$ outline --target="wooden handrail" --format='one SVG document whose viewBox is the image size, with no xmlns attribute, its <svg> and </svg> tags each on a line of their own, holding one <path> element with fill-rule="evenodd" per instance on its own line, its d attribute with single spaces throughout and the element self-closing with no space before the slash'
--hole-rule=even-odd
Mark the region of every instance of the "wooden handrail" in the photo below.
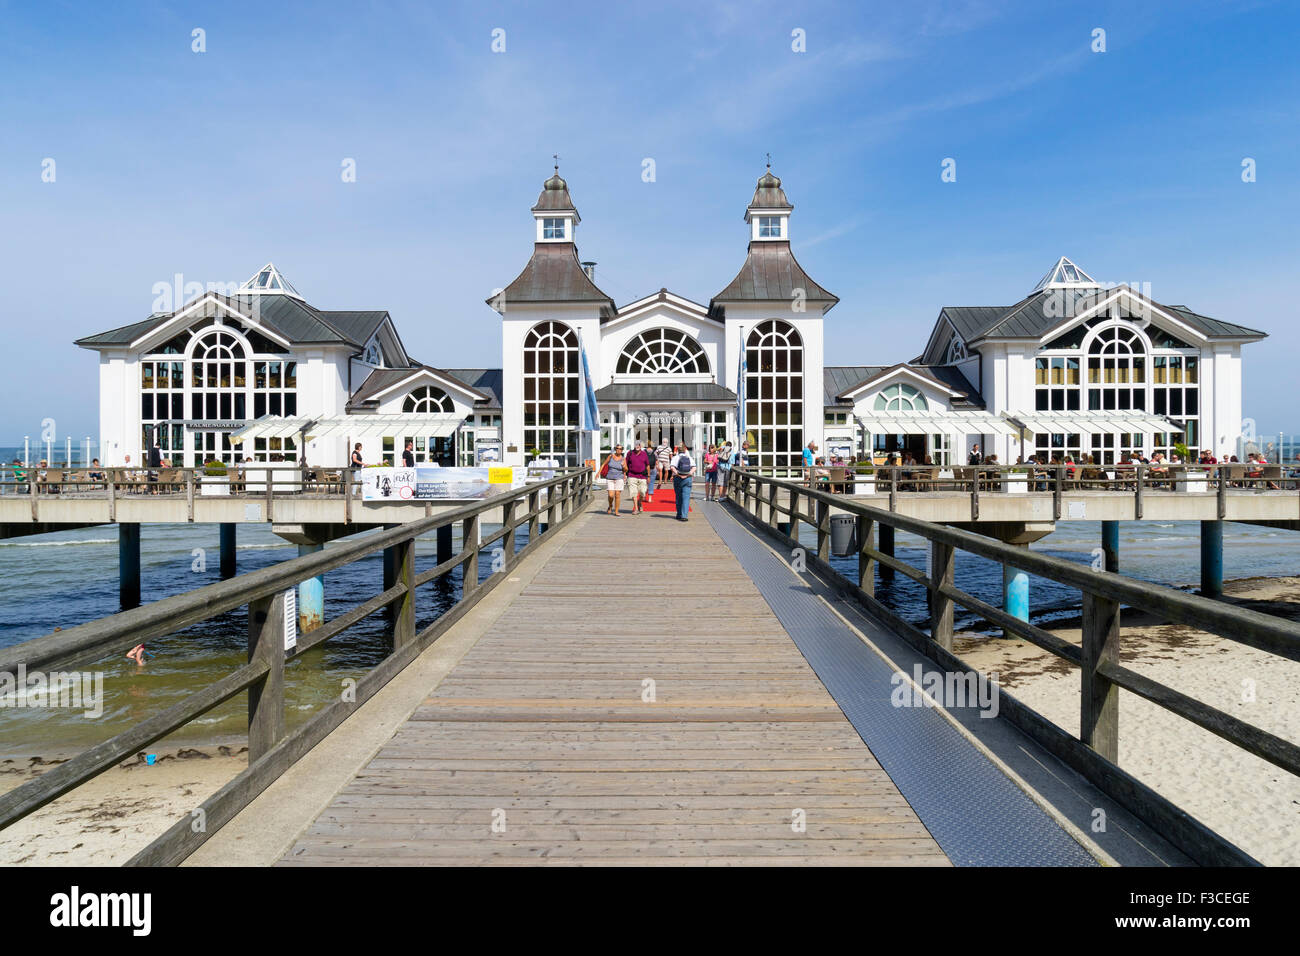
<svg viewBox="0 0 1300 956">
<path fill-rule="evenodd" d="M 249 695 L 249 767 L 211 799 L 220 819 L 199 834 L 178 823 L 132 862 L 174 862 L 183 858 L 342 720 L 345 714 L 332 704 L 292 733 L 285 731 L 284 660 L 330 640 L 376 611 L 395 606 L 394 651 L 362 681 L 369 697 L 507 575 L 542 539 L 536 519 L 545 510 L 552 519 L 545 537 L 580 513 L 592 494 L 591 469 L 557 469 L 555 477 L 324 550 L 0 650 L 0 674 L 71 669 L 245 605 L 249 608 L 249 662 L 198 692 L 0 797 L 0 830 L 83 783 L 140 748 L 162 738 L 246 689 Z M 290 587 L 386 548 L 398 549 L 398 580 L 393 586 L 302 636 L 293 651 L 285 651 L 285 593 Z M 460 599 L 422 632 L 415 633 L 415 597 L 419 586 L 459 566 L 464 568 Z M 461 552 L 423 575 L 414 573 L 414 550 L 416 538 L 459 521 L 463 529 Z M 504 539 L 512 542 L 509 555 L 485 581 L 478 582 L 477 569 L 480 550 Z M 503 528 L 479 542 L 477 531 L 482 514 L 503 508 Z M 529 528 L 527 544 L 515 553 L 513 538 L 521 525 Z M 528 501 L 527 511 L 514 507 L 521 498 Z"/>
</svg>

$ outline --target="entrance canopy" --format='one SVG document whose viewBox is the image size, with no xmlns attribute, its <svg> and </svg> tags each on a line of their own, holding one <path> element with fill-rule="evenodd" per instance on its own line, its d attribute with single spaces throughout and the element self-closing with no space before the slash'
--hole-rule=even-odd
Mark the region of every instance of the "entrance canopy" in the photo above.
<svg viewBox="0 0 1300 956">
<path fill-rule="evenodd" d="M 263 416 L 230 436 L 231 444 L 239 444 L 250 438 L 289 438 L 305 432 L 307 439 L 312 440 L 325 437 L 346 437 L 353 441 L 388 436 L 415 435 L 433 438 L 444 438 L 452 436 L 464 420 L 464 416 L 453 413 L 423 414 L 403 414 L 346 415 L 321 418 L 289 418 L 278 416 Z"/>
<path fill-rule="evenodd" d="M 1114 434 L 1144 434 L 1181 432 L 1185 429 L 1164 417 L 1139 411 L 1085 412 L 1077 411 L 1045 412 L 1008 412 L 1005 417 L 1012 422 L 1021 425 L 1030 433 L 1091 433 Z"/>
<path fill-rule="evenodd" d="M 933 434 L 993 434 L 1018 435 L 1019 431 L 1016 426 L 999 416 L 985 412 L 894 411 L 872 413 L 856 417 L 866 432 L 879 435 L 900 434 L 918 435 Z"/>
</svg>

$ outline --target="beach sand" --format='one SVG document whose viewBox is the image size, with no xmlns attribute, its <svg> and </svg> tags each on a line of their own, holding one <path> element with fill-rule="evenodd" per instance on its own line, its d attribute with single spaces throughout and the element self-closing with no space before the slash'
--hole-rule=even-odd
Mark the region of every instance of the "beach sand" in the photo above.
<svg viewBox="0 0 1300 956">
<path fill-rule="evenodd" d="M 1263 863 L 1271 865 L 1300 865 L 1300 779 L 1135 695 L 1121 689 L 1119 705 L 1119 765 Z M 1300 664 L 1192 628 L 1171 624 L 1127 608 L 1122 614 L 1121 662 L 1133 670 L 1291 742 L 1300 742 Z M 1079 729 L 1079 678 L 1077 668 L 1024 641 L 965 633 L 954 639 L 954 651 L 976 670 L 998 674 L 998 684 L 1076 737 Z M 1240 606 L 1300 621 L 1300 578 L 1255 578 L 1226 583 L 1225 599 Z M 1080 621 L 1056 622 L 1047 630 L 1079 645 Z"/>
<path fill-rule="evenodd" d="M 151 748 L 158 758 L 153 766 L 146 763 L 144 753 L 104 772 L 92 780 L 0 832 L 0 865 L 121 865 L 209 797 L 247 766 L 247 749 L 240 743 L 172 748 Z M 62 758 L 18 757 L 0 760 L 0 793 L 10 790 L 62 763 Z"/>
</svg>

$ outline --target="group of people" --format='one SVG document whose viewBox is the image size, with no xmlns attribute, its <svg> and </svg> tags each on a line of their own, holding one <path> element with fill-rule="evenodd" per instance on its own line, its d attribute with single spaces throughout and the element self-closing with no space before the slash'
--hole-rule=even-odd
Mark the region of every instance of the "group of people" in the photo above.
<svg viewBox="0 0 1300 956">
<path fill-rule="evenodd" d="M 626 452 L 623 444 L 617 444 L 602 464 L 599 473 L 605 481 L 608 498 L 607 514 L 617 516 L 622 513 L 622 500 L 625 492 L 633 505 L 632 514 L 641 514 L 652 499 L 656 481 L 662 486 L 671 481 L 675 496 L 677 521 L 687 521 L 689 516 L 689 503 L 697 469 L 702 469 L 705 481 L 705 501 L 718 500 L 725 492 L 727 477 L 733 467 L 745 467 L 748 463 L 748 444 L 743 442 L 739 448 L 734 448 L 731 442 L 706 445 L 698 466 L 687 443 L 671 444 L 665 439 L 656 447 L 650 448 L 638 438 L 631 452 Z"/>
</svg>

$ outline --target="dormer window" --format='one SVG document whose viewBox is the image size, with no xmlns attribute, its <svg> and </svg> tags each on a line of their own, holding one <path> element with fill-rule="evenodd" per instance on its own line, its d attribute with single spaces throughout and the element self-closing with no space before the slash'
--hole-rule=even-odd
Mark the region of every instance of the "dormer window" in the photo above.
<svg viewBox="0 0 1300 956">
<path fill-rule="evenodd" d="M 562 240 L 566 238 L 566 221 L 562 218 L 545 218 L 543 221 L 543 239 Z"/>
<path fill-rule="evenodd" d="M 763 216 L 759 218 L 759 230 L 758 234 L 760 238 L 781 238 L 781 217 L 771 216 Z"/>
</svg>

